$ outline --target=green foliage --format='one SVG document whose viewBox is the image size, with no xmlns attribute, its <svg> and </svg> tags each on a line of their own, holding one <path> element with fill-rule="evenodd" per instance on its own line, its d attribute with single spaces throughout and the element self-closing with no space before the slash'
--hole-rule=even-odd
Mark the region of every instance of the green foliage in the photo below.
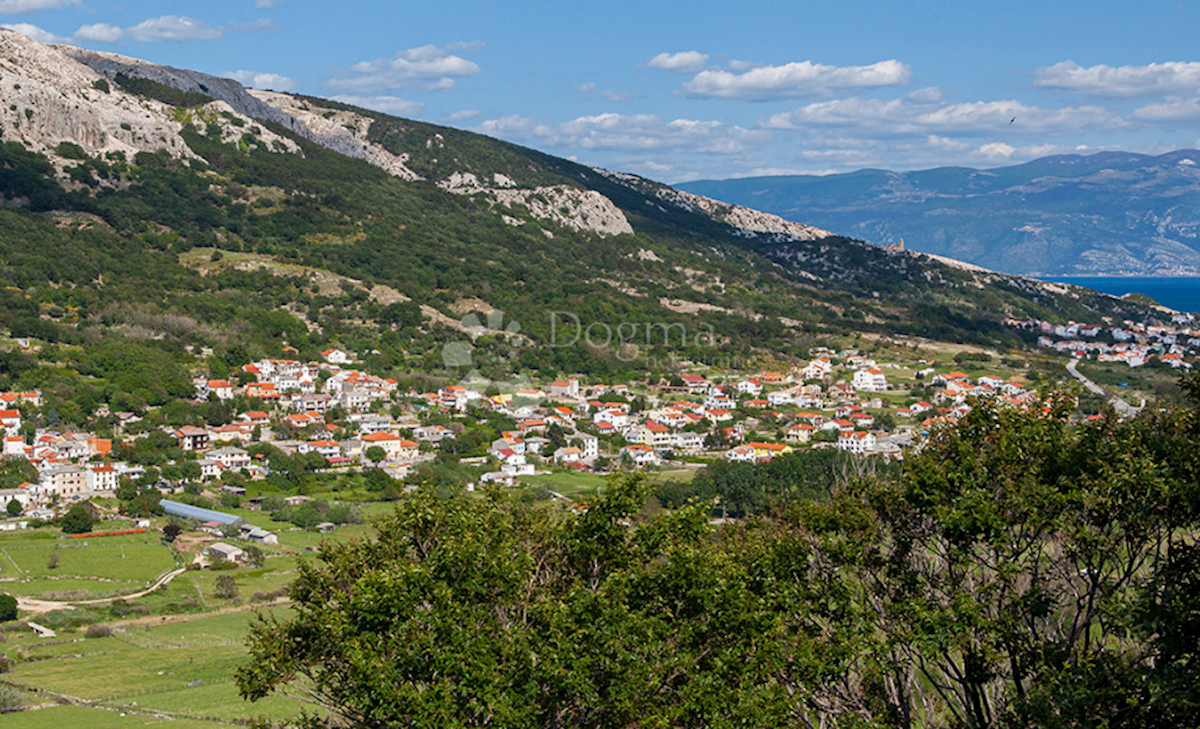
<svg viewBox="0 0 1200 729">
<path fill-rule="evenodd" d="M 6 505 L 6 513 L 11 517 L 19 516 L 22 511 L 21 503 L 16 498 L 12 498 Z"/>
<path fill-rule="evenodd" d="M 4 622 L 16 620 L 18 616 L 18 601 L 14 596 L 6 594 L 0 593 L 0 622 Z"/>
<path fill-rule="evenodd" d="M 28 199 L 28 209 L 35 212 L 54 209 L 65 204 L 68 196 L 54 179 L 54 172 L 48 160 L 42 155 L 28 151 L 23 145 L 17 142 L 0 142 L 0 167 L 4 172 L 0 177 L 0 192 L 6 200 Z"/>
<path fill-rule="evenodd" d="M 638 529 L 627 526 L 646 492 L 640 482 L 618 482 L 592 510 L 566 524 L 490 496 L 486 499 L 418 497 L 401 502 L 395 514 L 381 522 L 379 543 L 322 547 L 320 564 L 305 565 L 292 589 L 296 618 L 262 620 L 252 628 L 252 660 L 239 670 L 238 683 L 244 695 L 257 699 L 284 683 L 308 674 L 322 689 L 332 715 L 348 723 L 424 724 L 437 716 L 440 724 L 512 726 L 671 724 L 683 717 L 708 725 L 740 721 L 757 724 L 787 700 L 784 689 L 762 680 L 774 659 L 748 649 L 750 633 L 768 634 L 775 619 L 750 593 L 750 576 L 705 545 L 704 517 L 691 513 L 671 516 Z M 353 669 L 342 660 L 353 653 Z M 741 689 L 726 689 L 741 678 Z M 704 606 L 724 606 L 716 613 Z"/>
<path fill-rule="evenodd" d="M 65 514 L 60 518 L 60 525 L 64 534 L 77 534 L 90 532 L 94 522 L 91 510 L 82 503 L 78 503 L 71 506 Z"/>
<path fill-rule="evenodd" d="M 61 157 L 68 159 L 86 160 L 88 157 L 87 153 L 77 144 L 67 141 L 62 141 L 57 146 L 55 151 Z"/>
<path fill-rule="evenodd" d="M 1200 555 L 1192 532 L 1200 507 L 1197 412 L 1185 409 L 1152 409 L 1136 420 L 1071 425 L 1068 398 L 1051 399 L 1051 408 L 1025 411 L 981 403 L 957 425 L 942 428 L 898 470 L 855 468 L 865 462 L 836 454 L 779 460 L 778 470 L 714 467 L 696 477 L 706 498 L 714 491 L 744 512 L 770 512 L 710 528 L 708 501 L 649 517 L 641 510 L 649 488 L 639 479 L 614 479 L 586 512 L 562 516 L 489 491 L 480 499 L 447 489 L 420 489 L 380 523 L 377 541 L 322 546 L 318 562 L 303 565 L 292 589 L 295 616 L 259 620 L 250 639 L 252 658 L 237 675 L 242 694 L 256 700 L 287 684 L 320 688 L 324 710 L 346 724 L 538 726 L 971 726 L 1186 726 L 1197 713 L 1194 687 L 1200 678 Z"/>
<path fill-rule="evenodd" d="M 188 397 L 194 392 L 188 372 L 176 358 L 161 348 L 135 342 L 112 339 L 90 348 L 81 364 L 81 371 L 109 381 L 114 387 L 135 397 L 141 398 L 150 405 L 161 405 L 177 398 Z"/>
<path fill-rule="evenodd" d="M 9 489 L 18 487 L 23 483 L 36 483 L 39 478 L 36 468 L 24 458 L 8 457 L 0 457 L 0 488 Z"/>
<path fill-rule="evenodd" d="M 794 499 L 825 500 L 837 486 L 868 469 L 891 468 L 874 460 L 866 461 L 834 449 L 804 449 L 785 454 L 763 463 L 718 460 L 700 470 L 690 482 L 664 481 L 656 487 L 655 495 L 665 507 L 678 508 L 694 500 L 710 503 L 714 513 L 735 517 L 766 514 L 772 506 L 778 507 Z"/>
</svg>

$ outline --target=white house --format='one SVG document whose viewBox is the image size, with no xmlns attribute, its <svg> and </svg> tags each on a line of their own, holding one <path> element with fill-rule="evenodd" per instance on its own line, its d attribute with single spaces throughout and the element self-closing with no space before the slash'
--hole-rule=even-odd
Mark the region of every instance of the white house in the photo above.
<svg viewBox="0 0 1200 729">
<path fill-rule="evenodd" d="M 580 441 L 580 448 L 582 452 L 582 459 L 586 461 L 591 461 L 599 456 L 599 440 L 596 436 L 586 433 L 578 433 L 571 438 Z"/>
<path fill-rule="evenodd" d="M 821 358 L 817 358 L 812 360 L 801 372 L 801 376 L 805 379 L 819 379 L 829 375 L 832 371 L 832 364 L 829 359 Z"/>
<path fill-rule="evenodd" d="M 703 451 L 707 434 L 692 432 L 677 432 L 671 434 L 670 446 L 675 450 L 689 452 L 698 452 Z"/>
<path fill-rule="evenodd" d="M 115 491 L 120 481 L 116 470 L 113 466 L 106 464 L 96 464 L 88 467 L 85 477 L 87 489 L 93 492 L 111 493 Z"/>
<path fill-rule="evenodd" d="M 726 460 L 733 461 L 754 461 L 757 457 L 754 447 L 747 445 L 741 445 L 726 451 L 725 456 Z"/>
<path fill-rule="evenodd" d="M 351 360 L 349 354 L 344 351 L 337 348 L 331 348 L 322 352 L 322 356 L 328 364 L 348 364 Z"/>
<path fill-rule="evenodd" d="M 634 465 L 640 468 L 649 465 L 655 465 L 659 463 L 659 458 L 656 452 L 648 446 L 637 444 L 626 446 L 623 450 L 623 454 L 627 454 Z"/>
<path fill-rule="evenodd" d="M 857 454 L 863 454 L 869 452 L 874 451 L 876 447 L 876 438 L 874 434 L 869 432 L 844 432 L 839 435 L 837 443 L 837 448 Z"/>
<path fill-rule="evenodd" d="M 855 390 L 874 392 L 879 392 L 887 390 L 888 385 L 885 375 L 882 370 L 873 368 L 857 370 L 854 375 L 851 383 Z"/>
<path fill-rule="evenodd" d="M 744 380 L 737 383 L 736 382 L 735 389 L 741 394 L 752 396 L 758 396 L 763 390 L 761 383 L 751 380 Z"/>
<path fill-rule="evenodd" d="M 787 391 L 777 391 L 767 394 L 767 400 L 770 405 L 776 407 L 789 404 L 794 404 L 795 400 L 794 393 Z"/>
</svg>

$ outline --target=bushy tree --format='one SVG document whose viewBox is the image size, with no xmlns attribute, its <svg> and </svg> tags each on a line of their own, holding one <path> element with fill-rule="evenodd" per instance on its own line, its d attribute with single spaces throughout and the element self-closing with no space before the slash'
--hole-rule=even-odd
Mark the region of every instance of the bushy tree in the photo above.
<svg viewBox="0 0 1200 729">
<path fill-rule="evenodd" d="M 183 526 L 175 521 L 171 521 L 164 525 L 162 530 L 164 537 L 167 542 L 174 542 L 175 540 L 184 530 Z"/>
<path fill-rule="evenodd" d="M 214 592 L 216 596 L 225 599 L 235 599 L 238 595 L 238 588 L 234 576 L 223 574 L 217 577 L 215 584 Z"/>
<path fill-rule="evenodd" d="M 76 534 L 85 533 L 91 531 L 94 522 L 91 510 L 82 503 L 78 503 L 71 506 L 60 520 L 60 525 L 64 533 L 69 534 Z"/>
<path fill-rule="evenodd" d="M 0 593 L 0 622 L 4 622 L 16 620 L 18 616 L 18 601 L 14 596 Z"/>
</svg>

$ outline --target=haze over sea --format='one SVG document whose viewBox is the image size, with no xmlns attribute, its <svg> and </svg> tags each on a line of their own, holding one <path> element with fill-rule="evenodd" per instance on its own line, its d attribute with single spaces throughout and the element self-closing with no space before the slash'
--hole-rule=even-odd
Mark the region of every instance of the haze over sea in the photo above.
<svg viewBox="0 0 1200 729">
<path fill-rule="evenodd" d="M 1077 276 L 1046 278 L 1042 280 L 1074 284 L 1118 296 L 1130 293 L 1139 293 L 1148 296 L 1164 306 L 1181 311 L 1192 312 L 1200 312 L 1200 277 L 1115 277 Z"/>
</svg>

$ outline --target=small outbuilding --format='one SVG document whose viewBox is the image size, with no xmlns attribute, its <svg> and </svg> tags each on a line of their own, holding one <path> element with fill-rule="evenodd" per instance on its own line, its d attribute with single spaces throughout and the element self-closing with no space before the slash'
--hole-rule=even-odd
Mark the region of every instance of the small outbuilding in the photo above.
<svg viewBox="0 0 1200 729">
<path fill-rule="evenodd" d="M 208 546 L 207 551 L 212 558 L 214 563 L 223 562 L 230 562 L 239 564 L 245 560 L 245 553 L 243 549 L 223 542 L 217 542 Z"/>
</svg>

